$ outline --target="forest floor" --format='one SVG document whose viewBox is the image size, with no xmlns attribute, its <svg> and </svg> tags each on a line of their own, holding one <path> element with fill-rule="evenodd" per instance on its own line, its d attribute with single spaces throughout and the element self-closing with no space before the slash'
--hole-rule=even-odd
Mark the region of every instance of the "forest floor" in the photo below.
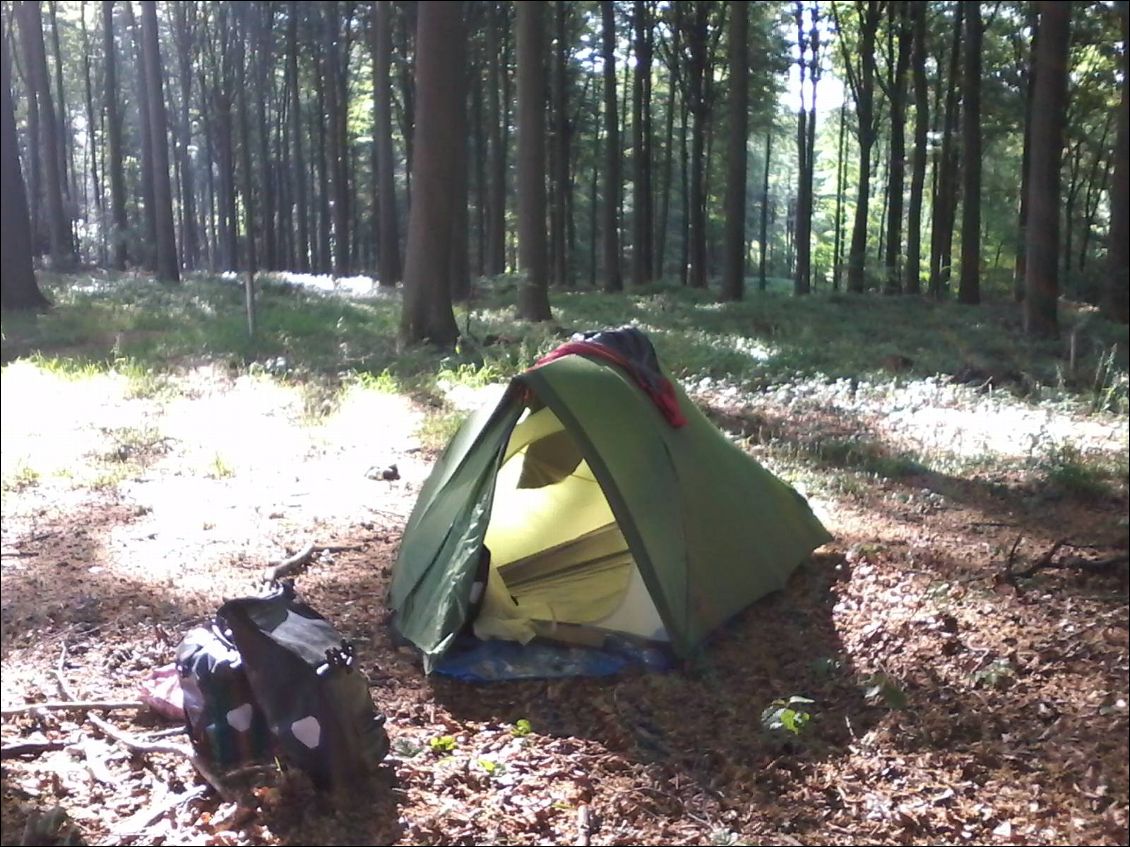
<svg viewBox="0 0 1130 847">
<path fill-rule="evenodd" d="M 130 753 L 78 712 L 34 710 L 2 717 L 2 843 L 17 844 L 30 814 L 61 806 L 88 844 L 855 844 L 859 843 L 1126 844 L 1130 822 L 1127 334 L 1079 311 L 1064 314 L 1075 345 L 1024 342 L 1012 304 L 975 309 L 881 298 L 755 296 L 722 308 L 700 295 L 671 289 L 621 295 L 555 294 L 556 325 L 531 328 L 509 319 L 510 282 L 496 282 L 459 322 L 470 334 L 455 355 L 395 350 L 397 297 L 369 292 L 362 280 L 321 294 L 290 280 L 263 292 L 258 345 L 242 339 L 236 285 L 202 278 L 175 292 L 143 280 L 97 274 L 48 280 L 57 309 L 43 317 L 3 317 L 1 699 L 5 709 L 63 697 L 134 701 L 144 678 L 170 661 L 181 634 L 209 617 L 224 598 L 252 592 L 263 566 L 312 542 L 338 551 L 318 555 L 297 581 L 302 596 L 354 641 L 394 747 L 378 774 L 347 797 L 318 795 L 300 774 L 261 769 L 233 777 L 231 801 L 207 792 L 184 756 Z M 424 675 L 416 655 L 392 642 L 384 599 L 403 526 L 432 463 L 463 414 L 571 330 L 631 320 L 652 333 L 661 357 L 724 431 L 804 494 L 834 536 L 788 583 L 719 631 L 695 660 L 675 671 L 608 678 L 472 685 Z M 103 713 L 120 730 L 145 740 L 174 725 L 142 709 Z M 797 733 L 772 727 L 762 714 L 793 699 Z"/>
</svg>

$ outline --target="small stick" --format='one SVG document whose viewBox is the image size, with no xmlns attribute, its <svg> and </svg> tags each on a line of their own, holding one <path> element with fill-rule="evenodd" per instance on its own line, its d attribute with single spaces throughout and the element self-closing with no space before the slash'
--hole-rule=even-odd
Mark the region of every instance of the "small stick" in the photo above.
<svg viewBox="0 0 1130 847">
<path fill-rule="evenodd" d="M 315 542 L 310 542 L 297 553 L 290 557 L 274 564 L 264 569 L 262 578 L 264 582 L 274 582 L 283 577 L 290 575 L 309 563 L 316 549 Z"/>
<path fill-rule="evenodd" d="M 58 741 L 45 741 L 43 742 L 27 742 L 17 743 L 0 747 L 0 758 L 7 759 L 31 754 L 38 755 L 45 752 L 60 750 L 68 746 L 68 742 Z"/>
<path fill-rule="evenodd" d="M 36 712 L 41 710 L 50 711 L 91 711 L 140 710 L 146 708 L 145 704 L 139 701 L 46 701 L 41 703 L 28 704 L 16 707 L 6 707 L 0 710 L 0 716 L 6 717 Z"/>
</svg>

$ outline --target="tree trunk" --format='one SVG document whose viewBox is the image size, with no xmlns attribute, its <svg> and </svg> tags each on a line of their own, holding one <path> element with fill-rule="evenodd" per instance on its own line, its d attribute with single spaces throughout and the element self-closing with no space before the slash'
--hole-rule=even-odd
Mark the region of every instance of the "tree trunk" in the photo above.
<svg viewBox="0 0 1130 847">
<path fill-rule="evenodd" d="M 78 202 L 73 189 L 75 177 L 74 173 L 73 144 L 70 138 L 70 129 L 63 82 L 62 59 L 57 11 L 57 0 L 50 0 L 48 6 L 51 25 L 56 91 L 56 101 L 58 105 L 57 128 L 59 135 L 58 143 L 59 167 L 62 183 L 62 189 L 65 203 Z M 68 237 L 73 237 L 68 220 Z"/>
<path fill-rule="evenodd" d="M 415 51 L 413 43 L 416 30 L 416 20 L 418 4 L 412 0 L 396 4 L 400 11 L 399 20 L 401 25 L 399 29 L 401 37 L 398 62 L 402 109 L 401 120 L 401 135 L 404 141 L 406 193 L 410 204 L 412 196 L 412 182 L 414 170 L 414 133 L 416 109 L 413 78 L 414 74 Z"/>
<path fill-rule="evenodd" d="M 465 119 L 459 116 L 465 108 L 465 93 L 460 77 L 466 72 L 460 61 L 465 41 L 462 17 L 462 3 L 455 0 L 434 0 L 418 7 L 416 87 L 419 103 L 418 122 L 415 128 L 416 162 L 415 185 L 410 207 L 405 273 L 405 289 L 401 331 L 403 340 L 409 343 L 425 341 L 450 347 L 459 335 L 452 309 L 450 287 L 451 239 L 456 199 L 450 188 L 459 166 L 457 160 L 465 151 L 464 139 L 459 131 Z"/>
<path fill-rule="evenodd" d="M 1105 317 L 1125 324 L 1130 322 L 1130 226 L 1130 200 L 1128 194 L 1130 183 L 1130 132 L 1128 121 L 1130 114 L 1130 52 L 1125 48 L 1128 43 L 1128 5 L 1122 0 L 1118 5 L 1123 43 L 1122 92 L 1118 108 L 1116 141 L 1113 156 L 1113 174 L 1110 186 L 1110 226 L 1108 239 L 1107 274 L 1102 307 Z"/>
<path fill-rule="evenodd" d="M 834 217 L 834 232 L 832 286 L 833 291 L 839 291 L 841 285 L 842 263 L 844 239 L 843 226 L 844 219 L 843 210 L 843 204 L 846 174 L 845 153 L 846 127 L 846 100 L 841 103 L 837 152 L 836 189 L 836 203 Z"/>
<path fill-rule="evenodd" d="M 858 191 L 848 264 L 847 290 L 861 294 L 866 288 L 865 272 L 871 171 L 871 155 L 876 133 L 873 104 L 874 94 L 875 57 L 876 53 L 875 44 L 882 4 L 876 0 L 866 0 L 866 12 L 860 11 L 861 38 L 859 78 L 852 86 L 858 121 L 858 137 L 860 148 Z"/>
<path fill-rule="evenodd" d="M 1017 303 L 1023 302 L 1026 292 L 1026 232 L 1028 212 L 1028 205 L 1032 112 L 1036 67 L 1036 53 L 1039 37 L 1039 14 L 1030 4 L 1028 23 L 1031 33 L 1028 68 L 1025 83 L 1025 101 L 1024 128 L 1018 208 L 1018 233 L 1015 262 L 1014 279 L 1014 298 Z"/>
<path fill-rule="evenodd" d="M 547 290 L 546 245 L 545 126 L 545 84 L 544 23 L 545 3 L 541 0 L 528 0 L 517 5 L 518 113 L 518 202 L 519 269 L 522 276 L 518 294 L 518 313 L 521 318 L 533 321 L 549 320 L 551 316 Z"/>
<path fill-rule="evenodd" d="M 140 188 L 142 206 L 141 215 L 145 231 L 138 236 L 140 243 L 137 250 L 140 267 L 157 271 L 157 256 L 156 252 L 157 236 L 156 204 L 153 182 L 153 158 L 151 117 L 148 105 L 151 100 L 149 92 L 147 75 L 144 70 L 145 65 L 142 33 L 133 9 L 133 2 L 123 4 L 127 26 L 133 43 L 138 124 L 141 146 Z"/>
<path fill-rule="evenodd" d="M 704 153 L 706 125 L 709 117 L 705 90 L 709 5 L 705 0 L 696 0 L 687 36 L 689 50 L 688 83 L 689 106 L 693 119 L 691 143 L 691 159 L 689 273 L 689 284 L 696 288 L 705 288 L 707 283 L 706 216 L 706 200 L 704 184 Z"/>
<path fill-rule="evenodd" d="M 1059 292 L 1058 267 L 1060 196 L 1060 173 L 1066 108 L 1071 2 L 1046 2 L 1040 3 L 1040 36 L 1036 59 L 1037 66 L 1033 104 L 1029 183 L 1029 216 L 1027 229 L 1026 294 L 1024 306 L 1025 330 L 1031 336 L 1053 337 L 1058 335 L 1057 301 Z"/>
<path fill-rule="evenodd" d="M 725 197 L 726 223 L 721 296 L 723 300 L 741 300 L 744 295 L 745 255 L 745 222 L 749 85 L 748 40 L 749 3 L 742 0 L 731 3 L 729 38 L 729 108 L 730 120 L 727 153 L 727 181 Z"/>
<path fill-rule="evenodd" d="M 656 248 L 653 268 L 656 275 L 662 279 L 666 270 L 666 248 L 668 240 L 670 201 L 673 179 L 674 139 L 674 121 L 676 109 L 676 93 L 680 86 L 679 66 L 681 59 L 681 23 L 682 6 L 676 3 L 672 5 L 674 19 L 671 26 L 668 68 L 668 90 L 664 152 L 662 171 L 661 209 L 656 231 Z"/>
<path fill-rule="evenodd" d="M 23 1 L 16 8 L 21 37 L 28 46 L 28 73 L 29 86 L 35 89 L 40 128 L 42 172 L 45 176 L 48 222 L 52 267 L 57 270 L 71 268 L 76 262 L 63 196 L 63 175 L 60 170 L 59 136 L 47 68 L 39 3 Z"/>
<path fill-rule="evenodd" d="M 190 4 L 178 3 L 172 6 L 176 30 L 175 41 L 178 60 L 180 87 L 179 141 L 177 147 L 183 183 L 182 195 L 183 213 L 182 246 L 185 268 L 190 271 L 196 267 L 199 257 L 199 240 L 197 226 L 194 170 L 190 153 L 191 135 L 190 100 L 192 88 L 193 58 L 193 22 L 196 10 Z"/>
<path fill-rule="evenodd" d="M 913 31 L 913 49 L 912 60 L 915 108 L 914 153 L 908 214 L 906 260 L 904 271 L 904 292 L 917 295 L 921 290 L 921 216 L 928 151 L 929 125 L 929 96 L 926 73 L 926 60 L 928 52 L 926 17 L 927 7 L 921 3 L 908 3 Z"/>
<path fill-rule="evenodd" d="M 652 263 L 654 248 L 652 239 L 653 229 L 653 218 L 651 184 L 652 156 L 651 95 L 651 71 L 653 28 L 648 9 L 648 0 L 633 0 L 634 46 L 636 62 L 633 93 L 633 122 L 634 142 L 632 278 L 633 285 L 639 287 L 652 281 L 653 274 Z"/>
<path fill-rule="evenodd" d="M 329 0 L 324 8 L 322 21 L 324 41 L 326 78 L 324 82 L 326 105 L 327 127 L 330 173 L 332 183 L 333 255 L 333 272 L 335 276 L 346 276 L 350 271 L 349 233 L 349 188 L 346 175 L 347 166 L 346 162 L 347 152 L 344 148 L 343 142 L 348 102 L 342 102 L 341 93 L 342 68 L 340 43 L 341 37 L 337 0 Z"/>
<path fill-rule="evenodd" d="M 255 67 L 255 102 L 259 163 L 259 187 L 262 209 L 259 217 L 263 244 L 262 264 L 268 269 L 279 269 L 275 220 L 276 201 L 272 176 L 273 168 L 267 118 L 266 100 L 274 72 L 273 41 L 274 13 L 272 4 L 268 2 L 250 10 L 252 21 L 249 32 L 253 40 Z"/>
<path fill-rule="evenodd" d="M 143 38 L 144 74 L 147 78 L 149 101 L 146 105 L 152 136 L 152 182 L 155 207 L 154 211 L 157 240 L 157 279 L 166 282 L 179 282 L 180 278 L 173 217 L 168 146 L 167 119 L 163 93 L 161 57 L 159 51 L 155 0 L 143 0 L 141 4 Z"/>
<path fill-rule="evenodd" d="M 12 74 L 8 34 L 0 29 L 0 137 L 0 211 L 3 221 L 0 231 L 0 309 L 39 309 L 50 305 L 38 286 L 33 269 L 31 225 L 24 182 L 20 165 L 19 150 L 11 88 Z"/>
<path fill-rule="evenodd" d="M 759 290 L 764 292 L 767 288 L 767 271 L 769 196 L 769 184 L 772 144 L 772 126 L 766 132 L 766 139 L 762 193 L 759 239 Z"/>
<path fill-rule="evenodd" d="M 374 86 L 375 121 L 378 164 L 379 229 L 378 244 L 380 286 L 394 286 L 401 278 L 398 217 L 395 184 L 391 105 L 392 12 L 390 0 L 379 0 L 376 4 L 376 48 Z"/>
<path fill-rule="evenodd" d="M 457 148 L 454 160 L 454 171 L 451 190 L 454 202 L 452 213 L 449 290 L 452 301 L 467 302 L 471 292 L 469 257 L 469 211 L 467 112 L 467 75 L 466 24 L 460 13 L 461 35 L 455 47 L 459 53 L 450 57 L 450 62 L 462 71 L 451 75 L 450 86 L 456 90 L 451 95 L 458 98 L 457 105 L 451 118 L 452 144 Z"/>
<path fill-rule="evenodd" d="M 554 85 L 553 187 L 552 229 L 553 285 L 567 288 L 570 284 L 570 264 L 567 252 L 567 223 L 570 187 L 569 166 L 570 149 L 568 107 L 568 81 L 567 68 L 569 49 L 567 38 L 567 17 L 568 3 L 558 0 L 555 4 L 555 19 L 556 41 L 554 52 Z"/>
<path fill-rule="evenodd" d="M 504 79 L 507 75 L 503 52 L 500 45 L 499 30 L 505 26 L 507 18 L 506 12 L 495 2 L 489 2 L 487 9 L 487 50 L 489 65 L 486 91 L 487 99 L 489 182 L 487 193 L 487 249 L 486 271 L 488 275 L 495 276 L 505 273 L 505 214 L 506 192 L 506 155 L 504 118 L 501 97 Z"/>
<path fill-rule="evenodd" d="M 44 226 L 42 156 L 38 151 L 42 151 L 38 99 L 36 93 L 36 86 L 30 69 L 34 64 L 34 51 L 31 40 L 25 37 L 20 39 L 24 61 L 25 95 L 27 102 L 27 160 L 28 170 L 26 187 L 28 199 L 31 233 L 32 256 L 43 255 L 47 248 L 44 242 L 46 234 Z M 17 24 L 21 24 L 22 12 L 17 5 L 12 9 Z"/>
<path fill-rule="evenodd" d="M 248 15 L 257 11 L 249 4 L 237 4 L 232 7 L 238 24 L 236 66 L 238 75 L 237 90 L 237 105 L 240 141 L 240 169 L 246 245 L 246 272 L 244 285 L 246 318 L 249 336 L 254 339 L 256 333 L 255 275 L 258 266 L 254 233 L 255 221 L 255 210 L 251 156 L 251 144 L 250 121 L 247 89 L 249 77 L 246 44 L 251 36 Z"/>
<path fill-rule="evenodd" d="M 97 254 L 97 263 L 103 267 L 106 263 L 106 229 L 107 225 L 104 208 L 103 181 L 99 168 L 100 160 L 100 152 L 96 139 L 95 129 L 98 125 L 95 116 L 91 70 L 91 60 L 92 46 L 86 21 L 86 3 L 80 7 L 80 19 L 83 49 L 83 72 L 85 111 L 88 130 L 86 150 L 90 157 L 90 175 L 94 191 L 94 201 L 99 239 Z M 86 194 L 84 181 L 84 199 Z"/>
<path fill-rule="evenodd" d="M 605 148 L 604 212 L 603 219 L 603 247 L 604 289 L 609 292 L 620 291 L 624 288 L 621 270 L 619 236 L 620 160 L 619 123 L 617 109 L 617 85 L 615 67 L 615 8 L 612 0 L 601 0 L 604 91 Z"/>
<path fill-rule="evenodd" d="M 981 136 L 981 120 L 980 111 L 982 23 L 980 1 L 966 2 L 964 52 L 964 65 L 962 78 L 963 96 L 963 184 L 961 266 L 958 299 L 961 303 L 974 305 L 980 303 L 980 282 Z"/>
<path fill-rule="evenodd" d="M 291 0 L 288 7 L 287 50 L 286 69 L 290 100 L 290 122 L 294 161 L 291 171 L 293 184 L 293 198 L 297 221 L 297 239 L 295 247 L 297 270 L 304 272 L 310 270 L 310 237 L 305 174 L 306 164 L 303 149 L 303 125 L 298 70 L 298 53 L 297 32 L 299 7 L 295 0 Z"/>
<path fill-rule="evenodd" d="M 110 247 L 111 265 L 118 270 L 124 270 L 127 262 L 127 233 L 126 200 L 123 161 L 122 125 L 118 101 L 117 64 L 113 17 L 114 0 L 105 0 L 102 4 L 103 36 L 103 48 L 105 67 L 105 94 L 111 215 Z"/>
<path fill-rule="evenodd" d="M 905 170 L 906 75 L 909 65 L 913 33 L 910 24 L 908 2 L 899 2 L 889 7 L 890 15 L 889 24 L 892 32 L 897 29 L 897 55 L 894 71 L 889 83 L 889 94 L 891 113 L 890 147 L 889 151 L 886 249 L 884 258 L 885 274 L 884 292 L 890 294 L 897 294 L 902 292 L 902 279 L 899 261 L 901 256 Z"/>
<path fill-rule="evenodd" d="M 954 134 L 958 121 L 958 98 L 963 14 L 964 4 L 959 2 L 955 7 L 952 42 L 950 49 L 940 160 L 940 168 L 934 197 L 931 232 L 930 295 L 940 300 L 948 289 L 951 275 L 952 237 L 956 207 L 956 176 L 958 160 Z"/>
</svg>

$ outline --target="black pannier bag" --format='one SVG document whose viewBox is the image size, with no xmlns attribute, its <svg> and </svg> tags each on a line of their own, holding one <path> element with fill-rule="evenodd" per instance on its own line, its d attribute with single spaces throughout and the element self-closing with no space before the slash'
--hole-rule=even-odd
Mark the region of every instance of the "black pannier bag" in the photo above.
<svg viewBox="0 0 1130 847">
<path fill-rule="evenodd" d="M 343 786 L 372 770 L 388 752 L 389 744 L 382 715 L 376 714 L 365 675 L 354 667 L 353 648 L 324 617 L 296 598 L 292 585 L 286 582 L 268 595 L 233 599 L 219 607 L 215 627 L 236 650 L 240 661 L 234 668 L 242 673 L 256 710 L 246 748 L 255 753 L 261 719 L 272 752 L 308 773 L 319 788 Z M 214 746 L 201 748 L 189 709 L 190 691 L 181 665 L 188 722 L 197 751 L 207 756 Z M 198 679 L 192 681 L 203 691 L 205 703 L 232 700 L 232 693 L 208 692 Z M 236 734 L 236 750 L 244 740 Z M 232 691 L 240 688 L 235 680 Z"/>
</svg>

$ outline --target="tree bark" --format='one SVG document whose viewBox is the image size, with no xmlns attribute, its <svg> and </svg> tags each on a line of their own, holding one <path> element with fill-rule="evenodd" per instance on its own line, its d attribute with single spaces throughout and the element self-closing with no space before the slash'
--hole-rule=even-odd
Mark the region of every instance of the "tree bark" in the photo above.
<svg viewBox="0 0 1130 847">
<path fill-rule="evenodd" d="M 602 0 L 602 30 L 605 138 L 605 165 L 603 231 L 603 253 L 604 289 L 609 292 L 620 291 L 624 288 L 621 270 L 619 236 L 620 160 L 619 122 L 617 111 L 617 85 L 615 67 L 615 8 L 612 0 Z"/>
<path fill-rule="evenodd" d="M 1122 89 L 1117 119 L 1118 121 L 1110 187 L 1110 224 L 1108 240 L 1107 273 L 1102 308 L 1106 317 L 1124 324 L 1130 322 L 1130 214 L 1130 125 L 1130 50 L 1128 50 L 1128 4 L 1125 0 L 1118 3 L 1123 45 Z"/>
<path fill-rule="evenodd" d="M 342 60 L 339 44 L 341 37 L 337 0 L 329 0 L 325 6 L 322 23 L 324 40 L 326 77 L 324 84 L 326 103 L 327 128 L 333 203 L 332 211 L 333 229 L 333 272 L 335 276 L 346 276 L 350 271 L 349 233 L 349 189 L 346 176 L 346 152 L 343 142 L 348 103 L 342 101 L 341 94 Z"/>
<path fill-rule="evenodd" d="M 496 2 L 489 2 L 487 13 L 487 49 L 489 64 L 487 92 L 489 164 L 489 185 L 487 193 L 487 249 L 486 271 L 488 275 L 496 276 L 506 272 L 505 250 L 506 158 L 504 115 L 501 99 L 504 80 L 508 74 L 499 37 L 499 30 L 505 26 L 507 18 L 505 10 L 500 8 Z"/>
<path fill-rule="evenodd" d="M 769 214 L 769 185 L 772 144 L 772 127 L 766 131 L 766 143 L 765 150 L 761 207 L 759 239 L 759 290 L 764 292 L 767 288 L 768 222 Z"/>
<path fill-rule="evenodd" d="M 4 221 L 0 231 L 0 310 L 40 309 L 49 305 L 48 301 L 39 289 L 33 267 L 31 226 L 25 186 L 21 170 L 11 87 L 12 73 L 8 33 L 0 29 L 0 127 L 0 212 Z"/>
<path fill-rule="evenodd" d="M 261 211 L 259 216 L 263 247 L 262 263 L 266 269 L 279 269 L 277 238 L 275 223 L 276 199 L 274 195 L 273 166 L 269 136 L 266 102 L 274 71 L 273 40 L 274 14 L 273 5 L 269 1 L 250 11 L 252 23 L 249 29 L 253 44 L 255 65 L 255 99 L 256 121 L 259 162 L 259 196 L 261 200 Z"/>
<path fill-rule="evenodd" d="M 457 157 L 464 154 L 463 138 L 455 136 L 462 119 L 457 114 L 466 107 L 460 77 L 465 70 L 459 63 L 465 37 L 462 18 L 462 3 L 455 0 L 435 0 L 418 6 L 416 80 L 419 110 L 415 130 L 416 168 L 414 192 L 410 207 L 401 334 L 405 343 L 427 342 L 450 347 L 459 335 L 452 308 L 450 290 L 451 234 L 456 200 L 450 188 L 458 168 Z"/>
<path fill-rule="evenodd" d="M 138 124 L 141 146 L 140 190 L 142 207 L 140 216 L 145 230 L 139 236 L 140 243 L 137 250 L 140 267 L 153 271 L 157 271 L 157 223 L 153 179 L 153 157 L 151 117 L 148 105 L 151 101 L 148 78 L 145 69 L 143 37 L 131 2 L 123 5 L 125 11 L 127 27 L 133 43 L 135 60 L 134 64 L 137 95 Z"/>
<path fill-rule="evenodd" d="M 376 47 L 374 91 L 376 138 L 378 161 L 379 233 L 378 238 L 380 286 L 394 286 L 401 278 L 398 217 L 395 182 L 391 105 L 392 13 L 390 0 L 377 0 L 375 12 Z"/>
<path fill-rule="evenodd" d="M 1043 337 L 1058 337 L 1057 301 L 1059 292 L 1058 265 L 1060 198 L 1060 175 L 1066 106 L 1071 2 L 1040 2 L 1040 36 L 1036 59 L 1037 65 L 1032 117 L 1029 186 L 1029 216 L 1026 237 L 1026 296 L 1024 304 L 1024 322 L 1027 335 Z"/>
<path fill-rule="evenodd" d="M 652 156 L 651 93 L 651 71 L 653 31 L 647 0 L 633 0 L 634 46 L 636 62 L 633 93 L 633 122 L 634 142 L 632 278 L 633 285 L 639 287 L 651 282 L 653 277 L 652 263 L 654 248 L 652 239 L 654 218 L 651 185 Z"/>
<path fill-rule="evenodd" d="M 155 1 L 144 0 L 141 5 L 143 38 L 144 74 L 147 78 L 149 101 L 146 105 L 152 137 L 152 175 L 157 257 L 156 270 L 157 278 L 164 282 L 179 282 L 180 278 L 173 217 L 168 146 L 167 118 L 163 94 L 161 57 L 159 51 Z"/>
<path fill-rule="evenodd" d="M 902 292 L 902 276 L 899 262 L 902 252 L 902 236 L 905 171 L 906 76 L 909 65 L 913 34 L 910 24 L 908 2 L 899 2 L 889 6 L 891 31 L 897 30 L 897 42 L 895 68 L 889 83 L 889 94 L 891 113 L 891 126 L 889 156 L 886 249 L 884 258 L 885 274 L 884 292 L 890 294 L 897 294 Z"/>
<path fill-rule="evenodd" d="M 689 284 L 696 288 L 706 288 L 707 276 L 705 169 L 704 153 L 706 125 L 710 116 L 706 95 L 707 48 L 709 5 L 705 0 L 696 0 L 686 38 L 689 49 L 688 82 L 689 107 L 693 120 L 692 126 L 690 176 Z"/>
<path fill-rule="evenodd" d="M 192 89 L 193 57 L 193 22 L 195 18 L 195 10 L 190 4 L 178 3 L 172 6 L 176 30 L 175 40 L 178 62 L 180 85 L 180 110 L 178 130 L 179 138 L 177 149 L 183 182 L 182 195 L 183 212 L 182 245 L 185 269 L 191 270 L 196 267 L 199 259 L 199 239 L 197 226 L 194 170 L 190 153 L 191 135 L 190 100 Z"/>
<path fill-rule="evenodd" d="M 1017 303 L 1022 303 L 1026 294 L 1026 233 L 1028 210 L 1032 109 L 1035 84 L 1036 62 L 1036 53 L 1039 37 L 1039 12 L 1032 8 L 1028 15 L 1028 24 L 1031 32 L 1028 67 L 1025 82 L 1025 102 L 1024 127 L 1018 207 L 1018 232 L 1014 276 L 1014 298 Z"/>
<path fill-rule="evenodd" d="M 931 231 L 930 294 L 940 300 L 948 289 L 951 275 L 952 237 L 956 207 L 956 176 L 958 160 L 954 134 L 958 122 L 960 62 L 964 4 L 958 3 L 955 8 L 955 14 L 946 89 L 946 97 L 938 178 L 934 196 Z"/>
<path fill-rule="evenodd" d="M 40 131 L 42 172 L 45 177 L 49 239 L 52 267 L 57 270 L 72 268 L 76 261 L 63 196 L 63 175 L 60 170 L 59 136 L 49 80 L 39 3 L 23 0 L 17 7 L 16 11 L 21 37 L 27 46 L 29 86 L 35 89 Z"/>
<path fill-rule="evenodd" d="M 105 68 L 105 94 L 107 136 L 111 215 L 110 246 L 111 266 L 118 270 L 124 270 L 128 259 L 126 201 L 123 160 L 122 124 L 118 101 L 117 65 L 113 15 L 114 0 L 105 0 L 102 4 L 103 38 L 103 48 Z"/>
<path fill-rule="evenodd" d="M 519 268 L 522 278 L 519 283 L 518 302 L 518 317 L 533 321 L 549 320 L 551 316 L 547 289 L 545 151 L 545 86 L 544 23 L 545 3 L 541 0 L 527 0 L 517 5 L 518 113 L 518 204 Z"/>
<path fill-rule="evenodd" d="M 737 0 L 731 3 L 729 38 L 729 105 L 730 121 L 727 152 L 727 181 L 725 199 L 726 223 L 721 296 L 723 300 L 740 301 L 744 295 L 745 255 L 745 222 L 749 85 L 748 36 L 749 4 L 744 0 Z"/>
<path fill-rule="evenodd" d="M 249 336 L 254 339 L 257 329 L 255 286 L 255 277 L 258 267 L 254 230 L 256 221 L 253 183 L 248 85 L 249 76 L 246 46 L 251 37 L 248 15 L 257 11 L 248 4 L 237 4 L 233 7 L 238 23 L 236 67 L 238 75 L 237 107 L 240 138 L 240 169 L 246 245 L 245 254 L 246 260 L 244 284 L 246 317 Z"/>
<path fill-rule="evenodd" d="M 554 52 L 554 76 L 553 89 L 554 101 L 553 170 L 553 204 L 551 216 L 553 271 L 552 275 L 553 285 L 567 288 L 570 284 L 570 263 L 567 248 L 567 231 L 570 184 L 569 168 L 570 146 L 570 131 L 568 113 L 568 76 L 567 71 L 569 48 L 567 40 L 568 4 L 562 0 L 555 2 L 555 20 L 556 40 Z"/>
<path fill-rule="evenodd" d="M 836 201 L 834 219 L 833 264 L 832 277 L 832 291 L 839 291 L 841 286 L 842 264 L 844 240 L 843 223 L 844 223 L 843 204 L 846 176 L 845 148 L 846 134 L 846 99 L 840 106 L 840 120 L 837 151 L 836 194 Z"/>
<path fill-rule="evenodd" d="M 287 47 L 286 70 L 289 82 L 291 142 L 293 146 L 294 165 L 291 171 L 293 186 L 293 197 L 297 221 L 297 229 L 295 249 L 297 270 L 304 272 L 310 270 L 310 237 L 305 174 L 306 164 L 303 149 L 303 125 L 298 70 L 298 46 L 297 35 L 299 7 L 295 0 L 291 0 L 288 6 Z"/>
<path fill-rule="evenodd" d="M 905 293 L 917 295 L 921 292 L 921 227 L 922 207 L 928 152 L 929 126 L 929 96 L 926 72 L 926 60 L 928 53 L 926 16 L 927 8 L 924 3 L 908 3 L 913 33 L 912 62 L 915 108 L 914 151 L 908 212 L 906 259 L 903 278 Z"/>
<path fill-rule="evenodd" d="M 962 78 L 963 96 L 963 182 L 961 268 L 958 299 L 961 303 L 974 305 L 980 302 L 981 142 L 981 51 L 983 26 L 979 1 L 966 2 L 964 52 L 964 65 Z"/>
<path fill-rule="evenodd" d="M 654 272 L 660 279 L 664 276 L 666 269 L 666 250 L 668 238 L 670 203 L 673 179 L 674 141 L 674 133 L 676 106 L 676 93 L 680 87 L 680 78 L 679 69 L 681 58 L 681 22 L 682 6 L 677 3 L 672 8 L 673 20 L 671 24 L 670 41 L 668 48 L 668 94 L 666 108 L 666 122 L 664 152 L 662 175 L 661 209 L 655 236 L 656 247 L 653 265 Z"/>
</svg>

